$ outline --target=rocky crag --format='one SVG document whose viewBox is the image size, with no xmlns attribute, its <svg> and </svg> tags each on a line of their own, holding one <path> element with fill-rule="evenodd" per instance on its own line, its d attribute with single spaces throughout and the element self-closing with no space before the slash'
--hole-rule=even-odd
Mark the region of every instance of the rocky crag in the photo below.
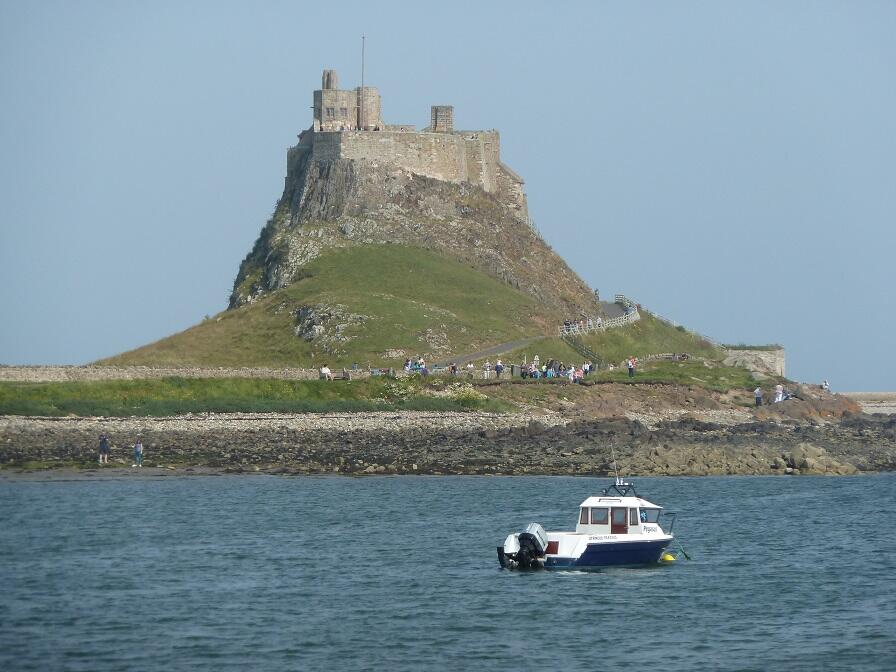
<svg viewBox="0 0 896 672">
<path fill-rule="evenodd" d="M 393 244 L 429 249 L 483 271 L 532 296 L 563 316 L 596 315 L 600 310 L 591 290 L 549 247 L 530 224 L 522 179 L 501 162 L 497 131 L 455 131 L 448 121 L 437 115 L 447 107 L 433 108 L 433 126 L 418 132 L 411 126 L 386 126 L 379 117 L 379 96 L 371 86 L 365 89 L 368 112 L 363 124 L 353 115 L 352 92 L 335 90 L 326 70 L 323 89 L 315 92 L 315 121 L 288 153 L 285 187 L 274 213 L 240 267 L 229 303 L 234 309 L 302 278 L 305 267 L 325 250 L 356 245 Z M 334 107 L 326 107 L 331 93 Z"/>
</svg>

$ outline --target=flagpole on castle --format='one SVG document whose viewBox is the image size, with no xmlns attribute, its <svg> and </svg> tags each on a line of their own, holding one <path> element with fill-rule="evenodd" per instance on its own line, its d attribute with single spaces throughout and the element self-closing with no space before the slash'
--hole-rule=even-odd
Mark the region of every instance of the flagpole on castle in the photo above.
<svg viewBox="0 0 896 672">
<path fill-rule="evenodd" d="M 360 107 L 359 129 L 363 130 L 364 126 L 364 91 L 365 57 L 365 44 L 366 36 L 362 35 L 361 73 Z"/>
</svg>

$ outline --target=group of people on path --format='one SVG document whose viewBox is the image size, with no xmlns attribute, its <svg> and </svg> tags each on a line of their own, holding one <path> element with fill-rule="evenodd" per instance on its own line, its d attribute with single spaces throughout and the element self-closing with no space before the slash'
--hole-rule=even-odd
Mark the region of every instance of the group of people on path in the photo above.
<svg viewBox="0 0 896 672">
<path fill-rule="evenodd" d="M 99 438 L 99 464 L 108 464 L 109 456 L 111 452 L 111 444 L 108 436 L 104 431 Z M 138 437 L 133 447 L 134 455 L 134 462 L 131 467 L 142 467 L 144 450 L 142 439 Z"/>
<path fill-rule="evenodd" d="M 413 359 L 413 360 L 409 358 L 405 360 L 404 367 L 404 371 L 407 373 L 419 373 L 424 376 L 429 375 L 429 371 L 426 365 L 425 359 L 421 356 Z"/>
<path fill-rule="evenodd" d="M 585 361 L 581 366 L 569 365 L 555 359 L 549 359 L 546 363 L 539 366 L 540 362 L 539 356 L 535 355 L 531 363 L 520 363 L 521 378 L 544 379 L 565 378 L 574 383 L 581 383 L 587 375 L 597 369 L 591 361 Z"/>
<path fill-rule="evenodd" d="M 563 325 L 563 332 L 568 334 L 571 333 L 582 333 L 589 332 L 595 329 L 601 329 L 603 325 L 602 318 L 598 316 L 597 318 L 593 319 L 591 318 L 574 320 L 568 319 L 564 320 Z"/>
</svg>

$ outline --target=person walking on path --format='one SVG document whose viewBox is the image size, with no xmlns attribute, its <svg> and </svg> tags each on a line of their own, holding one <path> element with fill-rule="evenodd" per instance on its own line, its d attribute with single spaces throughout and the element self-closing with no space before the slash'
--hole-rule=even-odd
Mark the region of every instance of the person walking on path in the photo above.
<svg viewBox="0 0 896 672">
<path fill-rule="evenodd" d="M 108 464 L 108 460 L 110 452 L 110 445 L 108 437 L 105 433 L 101 433 L 99 440 L 99 464 Z"/>
<path fill-rule="evenodd" d="M 143 447 L 142 440 L 138 437 L 136 442 L 134 446 L 134 463 L 132 467 L 142 467 L 143 453 L 144 448 Z"/>
<path fill-rule="evenodd" d="M 756 407 L 760 407 L 762 404 L 762 397 L 763 395 L 761 387 L 757 386 L 758 387 L 754 390 L 755 404 Z"/>
</svg>

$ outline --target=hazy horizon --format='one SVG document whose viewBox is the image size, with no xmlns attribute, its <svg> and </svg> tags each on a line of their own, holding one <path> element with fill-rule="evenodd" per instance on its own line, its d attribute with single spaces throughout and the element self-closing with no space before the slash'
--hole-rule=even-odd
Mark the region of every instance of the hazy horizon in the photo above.
<svg viewBox="0 0 896 672">
<path fill-rule="evenodd" d="M 789 377 L 814 383 L 828 378 L 835 391 L 896 391 L 896 364 L 890 356 L 894 319 L 893 227 L 896 211 L 896 5 L 887 2 L 747 3 L 569 3 L 559 7 L 522 3 L 453 3 L 420 15 L 397 3 L 344 4 L 337 10 L 294 3 L 17 3 L 0 0 L 0 136 L 4 149 L 0 163 L 0 265 L 5 292 L 0 297 L 0 364 L 83 364 L 174 334 L 225 308 L 238 269 L 282 193 L 287 148 L 311 122 L 311 99 L 325 67 L 338 70 L 341 89 L 360 85 L 360 36 L 367 35 L 366 84 L 380 88 L 385 123 L 427 125 L 430 104 L 453 104 L 456 128 L 500 130 L 503 161 L 525 179 L 531 215 L 543 237 L 603 297 L 622 292 L 652 311 L 723 343 L 784 344 Z"/>
</svg>

